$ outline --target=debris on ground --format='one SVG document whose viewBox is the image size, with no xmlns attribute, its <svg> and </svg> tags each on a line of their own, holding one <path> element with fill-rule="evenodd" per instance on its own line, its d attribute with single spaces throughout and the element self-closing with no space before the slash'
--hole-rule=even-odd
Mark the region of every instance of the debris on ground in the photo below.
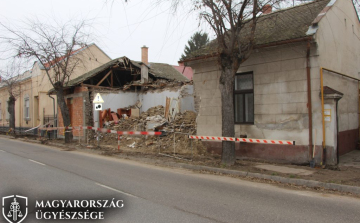
<svg viewBox="0 0 360 223">
<path fill-rule="evenodd" d="M 192 111 L 186 111 L 182 113 L 177 113 L 172 120 L 168 121 L 165 117 L 165 107 L 160 105 L 155 107 L 149 108 L 146 112 L 142 112 L 138 117 L 131 116 L 127 118 L 120 118 L 118 123 L 111 123 L 108 128 L 119 131 L 155 131 L 162 132 L 162 136 L 146 136 L 126 135 L 120 136 L 120 149 L 129 149 L 134 152 L 147 153 L 164 153 L 172 155 L 181 155 L 187 158 L 190 158 L 194 155 L 204 155 L 206 152 L 206 148 L 202 145 L 201 141 L 193 140 L 192 145 L 188 136 L 196 134 L 196 113 Z M 100 145 L 113 146 L 113 150 L 117 149 L 117 135 L 108 133 L 101 133 L 103 137 L 101 139 Z"/>
</svg>

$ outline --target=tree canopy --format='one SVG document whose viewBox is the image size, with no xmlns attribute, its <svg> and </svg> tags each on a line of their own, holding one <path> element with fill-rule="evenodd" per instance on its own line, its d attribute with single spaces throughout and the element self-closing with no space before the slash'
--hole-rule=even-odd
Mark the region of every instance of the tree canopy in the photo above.
<svg viewBox="0 0 360 223">
<path fill-rule="evenodd" d="M 199 49 L 205 45 L 209 42 L 209 38 L 207 33 L 197 32 L 196 33 L 192 35 L 190 39 L 189 38 L 188 43 L 185 47 L 184 52 L 181 57 L 180 60 L 182 60 L 189 56 L 193 52 Z"/>
</svg>

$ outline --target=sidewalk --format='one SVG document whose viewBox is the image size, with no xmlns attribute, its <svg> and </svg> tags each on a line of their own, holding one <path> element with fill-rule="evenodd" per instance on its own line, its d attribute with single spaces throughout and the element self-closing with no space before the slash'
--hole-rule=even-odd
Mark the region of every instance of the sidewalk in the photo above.
<svg viewBox="0 0 360 223">
<path fill-rule="evenodd" d="M 60 139 L 55 141 L 47 141 L 47 145 L 63 148 L 64 151 L 70 151 L 77 150 L 83 152 L 95 153 L 101 155 L 106 155 L 118 158 L 129 159 L 155 165 L 159 165 L 187 169 L 195 171 L 204 171 L 219 174 L 229 175 L 244 178 L 254 178 L 278 182 L 284 184 L 295 185 L 303 187 L 308 187 L 317 190 L 324 190 L 338 191 L 344 193 L 350 193 L 360 195 L 360 150 L 353 151 L 341 157 L 338 170 L 334 170 L 318 168 L 311 168 L 308 166 L 302 166 L 272 163 L 263 161 L 245 160 L 237 160 L 235 166 L 227 167 L 221 165 L 219 156 L 208 154 L 204 156 L 197 156 L 193 158 L 193 161 L 181 160 L 156 154 L 124 151 L 118 152 L 116 148 L 103 147 L 100 149 L 88 148 L 84 145 L 80 146 L 75 142 L 69 145 L 64 145 Z M 37 140 L 21 139 L 19 140 L 35 143 L 41 143 Z"/>
</svg>

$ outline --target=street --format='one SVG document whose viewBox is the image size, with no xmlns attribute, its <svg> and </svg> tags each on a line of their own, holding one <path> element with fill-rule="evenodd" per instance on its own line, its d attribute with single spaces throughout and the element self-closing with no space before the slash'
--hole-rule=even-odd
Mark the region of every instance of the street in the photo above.
<svg viewBox="0 0 360 223">
<path fill-rule="evenodd" d="M 29 214 L 24 222 L 36 222 L 33 204 L 38 200 L 63 199 L 109 199 L 116 198 L 124 200 L 124 208 L 105 212 L 105 220 L 98 222 L 247 222 L 360 222 L 360 199 L 336 195 L 330 195 L 304 191 L 298 191 L 281 188 L 271 185 L 251 182 L 229 177 L 195 173 L 190 171 L 153 166 L 132 161 L 73 151 L 65 151 L 60 149 L 8 139 L 0 137 L 0 197 L 16 194 L 29 197 Z M 1 215 L 0 222 L 7 222 Z"/>
</svg>

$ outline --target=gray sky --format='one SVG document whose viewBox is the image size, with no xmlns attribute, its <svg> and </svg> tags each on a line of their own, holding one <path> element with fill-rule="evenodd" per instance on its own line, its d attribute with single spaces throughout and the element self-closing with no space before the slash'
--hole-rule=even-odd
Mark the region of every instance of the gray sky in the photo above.
<svg viewBox="0 0 360 223">
<path fill-rule="evenodd" d="M 200 28 L 196 13 L 188 13 L 188 9 L 180 8 L 175 15 L 170 8 L 170 4 L 164 4 L 158 5 L 154 4 L 155 0 L 128 0 L 128 4 L 121 0 L 82 0 L 0 0 L 0 21 L 8 26 L 30 19 L 38 18 L 42 22 L 47 23 L 55 20 L 60 22 L 65 22 L 71 20 L 91 20 L 93 37 L 93 41 L 112 58 L 116 58 L 122 56 L 126 56 L 134 60 L 140 60 L 141 46 L 145 45 L 149 47 L 149 61 L 167 63 L 175 65 L 183 52 L 186 43 L 193 33 L 200 30 L 209 31 L 203 24 Z M 0 61 L 0 66 L 4 66 L 4 61 Z"/>
<path fill-rule="evenodd" d="M 200 27 L 197 15 L 198 11 L 188 12 L 193 7 L 187 4 L 192 1 L 182 1 L 184 5 L 174 14 L 169 4 L 154 4 L 159 0 L 128 0 L 128 4 L 123 0 L 0 0 L 0 22 L 10 27 L 14 24 L 18 24 L 22 21 L 36 18 L 42 22 L 47 23 L 57 21 L 61 24 L 70 20 L 90 20 L 93 28 L 91 33 L 93 33 L 91 42 L 95 43 L 113 59 L 122 56 L 126 56 L 134 60 L 140 60 L 141 46 L 145 45 L 149 47 L 149 61 L 166 63 L 176 65 L 178 60 L 183 52 L 185 45 L 192 34 L 198 31 L 204 31 L 210 33 L 210 39 L 214 38 L 208 25 L 206 25 L 204 21 Z M 281 7 L 292 6 L 293 1 L 289 0 L 282 3 Z M 0 69 L 6 65 L 6 62 L 0 60 Z M 294 1 L 298 4 L 301 1 Z"/>
</svg>

